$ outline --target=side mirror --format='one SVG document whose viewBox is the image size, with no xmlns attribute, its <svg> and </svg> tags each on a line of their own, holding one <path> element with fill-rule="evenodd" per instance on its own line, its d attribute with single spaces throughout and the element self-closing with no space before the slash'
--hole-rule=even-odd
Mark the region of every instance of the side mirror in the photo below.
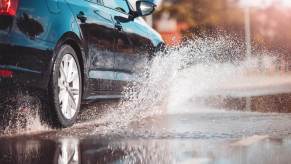
<svg viewBox="0 0 291 164">
<path fill-rule="evenodd" d="M 137 16 L 146 16 L 151 15 L 154 11 L 156 6 L 157 5 L 153 3 L 148 1 L 142 0 L 140 0 L 136 2 L 136 8 Z"/>
</svg>

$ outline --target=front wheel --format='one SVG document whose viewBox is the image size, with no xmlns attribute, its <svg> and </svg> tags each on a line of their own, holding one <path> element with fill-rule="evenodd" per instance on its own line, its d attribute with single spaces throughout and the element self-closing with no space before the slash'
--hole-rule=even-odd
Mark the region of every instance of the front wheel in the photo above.
<svg viewBox="0 0 291 164">
<path fill-rule="evenodd" d="M 51 111 L 51 118 L 55 126 L 64 127 L 68 127 L 73 125 L 77 118 L 80 108 L 82 93 L 82 84 L 80 66 L 78 59 L 74 50 L 71 46 L 67 45 L 63 45 L 57 52 L 57 56 L 54 63 L 50 85 L 49 91 L 51 99 L 50 102 L 52 110 Z"/>
</svg>

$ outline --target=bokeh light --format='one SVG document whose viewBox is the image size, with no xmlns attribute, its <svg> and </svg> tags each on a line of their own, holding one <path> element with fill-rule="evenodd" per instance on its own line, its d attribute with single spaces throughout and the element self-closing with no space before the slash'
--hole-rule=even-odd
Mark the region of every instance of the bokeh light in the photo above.
<svg viewBox="0 0 291 164">
<path fill-rule="evenodd" d="M 281 7 L 291 7 L 291 0 L 240 0 L 240 3 L 239 4 L 243 7 L 251 7 L 262 8 L 262 9 L 273 6 L 274 5 Z"/>
</svg>

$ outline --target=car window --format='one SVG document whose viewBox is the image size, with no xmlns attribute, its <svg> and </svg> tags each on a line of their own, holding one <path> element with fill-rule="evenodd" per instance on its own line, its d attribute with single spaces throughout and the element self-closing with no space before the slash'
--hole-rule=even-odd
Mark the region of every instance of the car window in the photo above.
<svg viewBox="0 0 291 164">
<path fill-rule="evenodd" d="M 101 4 L 101 0 L 86 0 L 94 3 L 96 3 Z"/>
<path fill-rule="evenodd" d="M 128 2 L 130 6 L 133 10 L 136 10 L 136 1 L 138 0 L 128 0 Z"/>
<path fill-rule="evenodd" d="M 107 7 L 120 11 L 120 12 L 129 13 L 129 8 L 126 0 L 103 0 L 104 5 Z"/>
</svg>

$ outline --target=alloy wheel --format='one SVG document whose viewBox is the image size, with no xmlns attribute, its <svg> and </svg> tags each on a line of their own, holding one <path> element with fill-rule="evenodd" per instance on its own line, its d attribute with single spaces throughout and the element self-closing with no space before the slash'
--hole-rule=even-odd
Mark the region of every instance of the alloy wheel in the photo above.
<svg viewBox="0 0 291 164">
<path fill-rule="evenodd" d="M 72 119 L 75 115 L 76 114 L 79 102 L 80 90 L 80 78 L 79 80 L 80 73 L 79 73 L 76 61 L 72 55 L 70 54 L 65 54 L 62 59 L 61 62 L 59 69 L 58 85 L 59 89 L 58 97 L 59 99 L 59 104 L 61 108 L 61 111 L 63 115 L 66 119 Z"/>
</svg>

